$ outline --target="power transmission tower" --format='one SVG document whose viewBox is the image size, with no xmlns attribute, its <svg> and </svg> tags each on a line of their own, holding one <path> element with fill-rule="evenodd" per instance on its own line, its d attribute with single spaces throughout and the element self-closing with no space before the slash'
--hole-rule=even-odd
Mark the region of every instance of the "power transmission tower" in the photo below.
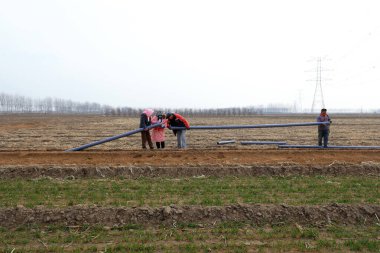
<svg viewBox="0 0 380 253">
<path fill-rule="evenodd" d="M 323 81 L 332 80 L 330 79 L 322 78 L 322 72 L 324 71 L 328 71 L 330 70 L 322 69 L 322 57 L 319 57 L 315 59 L 316 63 L 316 69 L 308 72 L 315 72 L 316 74 L 316 78 L 308 81 L 314 81 L 315 83 L 315 87 L 312 105 L 311 108 L 311 113 L 314 113 L 318 111 L 318 109 L 325 108 L 325 103 L 323 94 L 322 83 L 322 79 Z"/>
</svg>

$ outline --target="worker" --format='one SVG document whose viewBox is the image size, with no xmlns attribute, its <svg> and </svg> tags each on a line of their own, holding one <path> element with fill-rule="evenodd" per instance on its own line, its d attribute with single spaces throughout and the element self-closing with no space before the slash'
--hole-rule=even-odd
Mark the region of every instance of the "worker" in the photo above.
<svg viewBox="0 0 380 253">
<path fill-rule="evenodd" d="M 186 130 L 190 129 L 190 125 L 186 119 L 184 117 L 177 113 L 167 113 L 166 116 L 167 120 L 167 125 L 169 129 L 173 126 L 174 127 L 184 127 L 187 129 L 179 130 L 173 130 L 174 135 L 178 136 L 177 137 L 177 147 L 180 148 L 187 148 L 186 139 L 185 133 L 186 135 Z"/>
<path fill-rule="evenodd" d="M 151 150 L 154 149 L 150 134 L 149 129 L 144 130 L 147 126 L 151 125 L 151 117 L 154 111 L 152 110 L 154 109 L 145 109 L 141 115 L 140 118 L 140 125 L 139 127 L 144 129 L 142 132 L 141 130 L 142 143 L 142 147 L 143 149 L 147 149 L 146 144 L 148 141 L 148 144 Z"/>
<path fill-rule="evenodd" d="M 326 148 L 328 145 L 328 141 L 330 129 L 330 124 L 320 124 L 322 125 L 318 125 L 318 145 L 321 146 L 322 146 L 322 138 L 323 140 L 323 146 Z M 327 122 L 332 123 L 332 122 L 328 114 L 327 113 L 327 109 L 323 108 L 321 111 L 320 115 L 317 118 L 317 122 Z"/>
<path fill-rule="evenodd" d="M 159 126 L 152 129 L 152 132 L 151 136 L 154 143 L 155 142 L 157 150 L 158 149 L 164 149 L 165 147 L 165 131 L 166 121 L 167 123 L 166 115 L 161 113 L 157 113 L 152 119 L 152 124 L 161 123 L 165 127 Z"/>
</svg>

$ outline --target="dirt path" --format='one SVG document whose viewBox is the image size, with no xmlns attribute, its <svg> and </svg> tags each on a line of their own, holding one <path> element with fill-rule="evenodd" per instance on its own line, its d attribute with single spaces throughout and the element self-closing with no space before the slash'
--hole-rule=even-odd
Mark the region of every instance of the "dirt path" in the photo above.
<svg viewBox="0 0 380 253">
<path fill-rule="evenodd" d="M 26 151 L 4 152 L 0 152 L 0 165 L 106 165 L 110 166 L 131 165 L 175 166 L 192 165 L 224 165 L 239 164 L 243 165 L 256 164 L 265 164 L 294 163 L 308 165 L 327 165 L 338 162 L 354 164 L 359 164 L 363 162 L 369 162 L 380 163 L 380 150 L 272 150 L 268 149 L 256 150 L 190 150 L 181 151 L 169 150 L 160 151 L 156 150 L 152 151 L 142 151 L 138 150 L 132 151 L 84 152 L 32 152 Z"/>
<path fill-rule="evenodd" d="M 56 178 L 107 178 L 120 177 L 132 179 L 142 177 L 168 177 L 172 178 L 183 177 L 212 176 L 218 177 L 231 176 L 280 176 L 303 175 L 327 175 L 380 176 L 380 151 L 323 150 L 264 150 L 225 150 L 221 151 L 203 150 L 197 150 L 175 151 L 171 150 L 159 151 L 143 151 L 139 150 L 124 152 L 73 152 L 69 153 L 61 152 L 0 152 L 0 179 L 49 177 Z"/>
</svg>

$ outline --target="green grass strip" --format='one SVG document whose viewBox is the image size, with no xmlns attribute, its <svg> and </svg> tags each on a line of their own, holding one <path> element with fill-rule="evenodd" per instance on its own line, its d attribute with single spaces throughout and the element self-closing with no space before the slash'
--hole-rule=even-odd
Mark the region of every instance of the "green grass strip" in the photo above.
<svg viewBox="0 0 380 253">
<path fill-rule="evenodd" d="M 143 178 L 136 180 L 116 179 L 62 180 L 43 179 L 37 180 L 0 180 L 0 207 L 11 207 L 20 204 L 30 208 L 38 205 L 64 207 L 79 204 L 96 204 L 104 206 L 149 206 L 154 207 L 173 204 L 178 205 L 214 205 L 218 206 L 239 203 L 255 203 L 299 205 L 309 205 L 335 203 L 344 203 L 348 204 L 363 203 L 380 204 L 380 178 L 343 176 L 339 177 L 319 176 L 291 177 L 241 177 L 211 178 L 185 178 L 181 179 Z"/>
<path fill-rule="evenodd" d="M 304 227 L 293 225 L 256 227 L 248 223 L 229 222 L 216 224 L 210 227 L 204 226 L 195 228 L 193 224 L 182 224 L 176 227 L 144 228 L 133 224 L 115 228 L 96 226 L 87 226 L 69 227 L 53 225 L 49 226 L 24 226 L 9 230 L 0 227 L 0 252 L 40 252 L 166 252 L 227 252 L 250 252 L 253 248 L 260 252 L 346 252 L 350 251 L 365 252 L 380 252 L 380 242 L 378 238 L 380 231 L 380 226 L 350 226 Z"/>
</svg>

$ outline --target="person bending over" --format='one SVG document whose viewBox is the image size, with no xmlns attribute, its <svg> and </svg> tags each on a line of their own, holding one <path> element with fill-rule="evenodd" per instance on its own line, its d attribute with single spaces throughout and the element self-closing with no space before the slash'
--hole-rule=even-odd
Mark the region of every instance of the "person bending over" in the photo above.
<svg viewBox="0 0 380 253">
<path fill-rule="evenodd" d="M 180 148 L 185 148 L 187 147 L 186 140 L 186 130 L 190 129 L 190 125 L 189 123 L 184 117 L 177 113 L 167 113 L 166 115 L 168 122 L 167 120 L 167 125 L 169 129 L 172 127 L 184 127 L 187 129 L 179 130 L 173 130 L 174 135 L 178 136 L 177 137 L 177 147 Z"/>
</svg>

